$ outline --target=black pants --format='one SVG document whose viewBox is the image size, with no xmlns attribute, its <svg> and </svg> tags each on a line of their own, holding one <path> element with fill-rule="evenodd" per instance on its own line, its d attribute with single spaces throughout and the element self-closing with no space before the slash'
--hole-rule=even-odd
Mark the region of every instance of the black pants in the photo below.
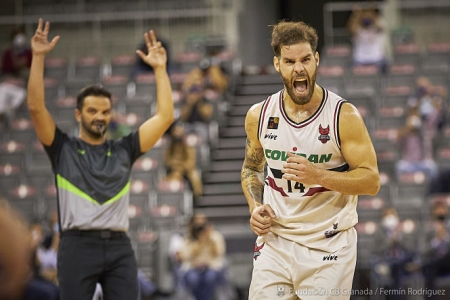
<svg viewBox="0 0 450 300">
<path fill-rule="evenodd" d="M 100 283 L 102 287 L 104 300 L 137 300 L 138 295 L 137 268 L 133 250 L 128 236 L 124 234 L 118 237 L 107 237 L 79 235 L 67 235 L 63 233 L 59 246 L 58 257 L 58 277 L 61 294 L 61 300 L 91 300 L 95 291 L 96 283 Z"/>
</svg>

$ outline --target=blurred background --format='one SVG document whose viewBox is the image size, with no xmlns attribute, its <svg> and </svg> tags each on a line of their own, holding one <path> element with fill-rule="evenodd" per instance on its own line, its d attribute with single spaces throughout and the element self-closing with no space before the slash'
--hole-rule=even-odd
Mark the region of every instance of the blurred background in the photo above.
<svg viewBox="0 0 450 300">
<path fill-rule="evenodd" d="M 162 290 L 170 292 L 177 288 L 173 269 L 174 237 L 185 235 L 188 219 L 195 213 L 204 214 L 225 239 L 228 280 L 232 290 L 225 293 L 229 299 L 245 299 L 251 275 L 255 236 L 248 226 L 248 208 L 240 186 L 240 175 L 245 145 L 244 118 L 249 107 L 282 88 L 282 82 L 272 66 L 273 53 L 270 44 L 271 25 L 282 19 L 307 22 L 318 30 L 320 61 L 317 80 L 320 85 L 335 92 L 355 105 L 363 117 L 376 148 L 382 182 L 380 193 L 374 197 L 361 196 L 358 204 L 359 224 L 358 259 L 354 282 L 355 295 L 351 299 L 424 299 L 424 294 L 387 295 L 373 294 L 378 286 L 393 290 L 429 288 L 444 289 L 450 296 L 450 269 L 432 267 L 432 282 L 425 281 L 424 264 L 432 258 L 446 257 L 450 251 L 449 224 L 446 210 L 450 204 L 450 128 L 448 124 L 450 72 L 450 2 L 446 0 L 327 1 L 281 0 L 3 0 L 0 15 L 0 48 L 3 52 L 0 96 L 0 193 L 30 221 L 42 222 L 45 228 L 49 214 L 57 210 L 56 191 L 48 158 L 37 140 L 24 102 L 30 39 L 40 18 L 51 23 L 50 38 L 59 34 L 62 38 L 46 60 L 46 103 L 60 128 L 73 135 L 77 134 L 74 112 L 76 94 L 86 83 L 99 82 L 114 94 L 115 117 L 109 132 L 110 138 L 119 138 L 136 127 L 155 112 L 155 86 L 153 73 L 139 62 L 134 52 L 143 45 L 143 33 L 153 28 L 169 52 L 168 67 L 174 92 L 176 111 L 182 130 L 181 138 L 169 131 L 155 147 L 136 162 L 132 175 L 132 192 L 129 211 L 131 236 L 140 270 Z M 177 147 L 187 149 L 190 164 L 174 173 Z M 435 213 L 435 207 L 442 207 L 443 213 Z M 12 63 L 19 56 L 20 63 Z M 181 141 L 183 146 L 172 146 Z"/>
</svg>

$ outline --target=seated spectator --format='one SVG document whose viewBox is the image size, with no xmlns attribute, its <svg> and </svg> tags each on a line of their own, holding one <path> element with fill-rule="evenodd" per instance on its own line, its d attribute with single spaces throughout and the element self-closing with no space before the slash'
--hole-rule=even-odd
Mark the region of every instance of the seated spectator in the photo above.
<svg viewBox="0 0 450 300">
<path fill-rule="evenodd" d="M 169 143 L 164 154 L 164 162 L 167 174 L 165 180 L 170 181 L 182 181 L 186 178 L 190 184 L 194 197 L 199 197 L 202 193 L 202 186 L 201 175 L 197 167 L 196 156 L 196 148 L 187 144 L 184 138 L 185 136 L 185 132 L 184 125 L 180 122 L 175 122 L 168 131 L 169 133 Z"/>
<path fill-rule="evenodd" d="M 216 231 L 208 221 L 206 216 L 202 214 L 197 214 L 192 217 L 188 227 L 188 232 L 184 243 L 184 247 L 181 253 L 184 287 L 193 294 L 196 300 L 209 300 L 213 299 L 216 288 L 224 282 L 225 266 L 225 242 L 224 238 L 220 232 Z"/>
<path fill-rule="evenodd" d="M 56 278 L 56 272 L 52 275 L 51 280 L 48 279 L 43 275 L 41 262 L 38 256 L 39 250 L 42 246 L 44 238 L 42 225 L 38 222 L 33 222 L 30 227 L 31 237 L 31 247 L 32 251 L 31 264 L 33 271 L 32 277 L 28 282 L 23 299 L 24 300 L 42 300 L 40 299 L 56 300 L 60 299 L 58 286 L 55 284 Z M 55 256 L 49 259 L 47 257 L 45 263 L 49 261 L 56 263 L 56 258 Z"/>
<path fill-rule="evenodd" d="M 209 58 L 205 58 L 200 61 L 199 66 L 193 69 L 188 75 L 183 85 L 183 91 L 189 91 L 191 87 L 197 85 L 201 85 L 206 90 L 211 90 L 216 92 L 220 94 L 224 93 L 228 87 L 229 81 L 228 75 L 224 72 L 222 70 L 216 58 L 213 57 Z"/>
<path fill-rule="evenodd" d="M 407 117 L 405 126 L 399 129 L 398 136 L 398 140 L 401 152 L 400 160 L 396 164 L 396 172 L 398 177 L 405 173 L 423 172 L 426 176 L 428 180 L 432 180 L 436 175 L 438 169 L 433 157 L 425 157 L 424 145 L 422 135 L 422 131 L 423 123 L 419 111 L 418 106 L 409 108 L 409 112 Z"/>
<path fill-rule="evenodd" d="M 183 293 L 181 266 L 182 262 L 181 253 L 184 247 L 184 239 L 181 233 L 176 232 L 172 235 L 170 239 L 168 252 L 171 265 L 172 274 L 173 278 L 173 286 L 172 288 L 175 293 Z"/>
<path fill-rule="evenodd" d="M 381 73 L 386 73 L 387 59 L 387 37 L 385 31 L 382 17 L 375 9 L 362 9 L 356 5 L 348 21 L 348 28 L 352 36 L 353 52 L 353 61 L 354 65 L 377 65 Z"/>
<path fill-rule="evenodd" d="M 180 109 L 180 120 L 184 122 L 185 128 L 186 133 L 193 133 L 197 135 L 201 138 L 202 142 L 209 143 L 209 125 L 214 112 L 214 106 L 206 99 L 205 94 L 205 88 L 200 84 L 192 85 L 185 95 L 185 98 Z"/>
<path fill-rule="evenodd" d="M 379 274 L 377 275 L 383 278 L 382 283 L 386 289 L 398 289 L 403 288 L 402 283 L 403 278 L 408 275 L 407 265 L 415 259 L 415 253 L 406 247 L 401 226 L 401 221 L 395 208 L 391 207 L 384 210 L 381 222 L 382 229 L 378 231 L 375 244 L 378 248 L 374 251 L 379 259 L 378 264 L 385 264 L 388 268 L 387 274 Z M 401 295 L 395 295 L 385 299 L 407 299 Z M 375 268 L 379 266 L 376 264 Z"/>
<path fill-rule="evenodd" d="M 408 104 L 412 107 L 416 106 L 419 108 L 419 112 L 423 125 L 423 139 L 425 153 L 423 154 L 428 158 L 433 157 L 434 150 L 433 145 L 433 140 L 437 135 L 437 134 L 443 127 L 445 120 L 445 112 L 444 108 L 446 91 L 443 87 L 434 86 L 427 77 L 419 77 L 416 81 L 416 89 L 414 94 L 408 100 Z"/>
<path fill-rule="evenodd" d="M 429 195 L 436 194 L 450 193 L 450 169 L 446 168 L 440 170 L 436 177 L 432 179 L 429 185 L 428 193 Z"/>
<path fill-rule="evenodd" d="M 44 278 L 56 284 L 58 283 L 57 278 L 57 255 L 59 244 L 60 237 L 59 236 L 59 227 L 57 213 L 58 212 L 54 211 L 49 214 L 48 224 L 49 228 L 48 233 L 44 237 L 42 242 L 37 248 L 37 255 L 38 263 L 40 267 L 40 275 Z"/>
<path fill-rule="evenodd" d="M 1 69 L 2 71 L 2 76 L 0 86 L 0 122 L 2 122 L 5 115 L 9 115 L 13 114 L 15 109 L 21 105 L 26 96 L 25 83 L 28 78 L 29 71 L 31 64 L 31 50 L 28 44 L 23 26 L 13 30 L 11 37 L 12 45 L 3 52 Z"/>
<path fill-rule="evenodd" d="M 432 205 L 432 218 L 429 230 L 426 235 L 426 247 L 422 257 L 421 262 L 412 263 L 407 267 L 412 271 L 416 271 L 421 270 L 425 283 L 425 288 L 429 290 L 435 290 L 435 282 L 438 277 L 450 275 L 450 230 L 447 218 L 448 207 L 446 203 L 442 202 L 437 202 Z M 432 295 L 427 299 L 438 299 L 437 295 Z"/>
</svg>

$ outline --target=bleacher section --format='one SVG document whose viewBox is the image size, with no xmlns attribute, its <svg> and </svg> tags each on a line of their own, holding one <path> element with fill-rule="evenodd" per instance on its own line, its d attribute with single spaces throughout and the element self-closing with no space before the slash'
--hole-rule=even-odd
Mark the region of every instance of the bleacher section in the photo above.
<svg viewBox="0 0 450 300">
<path fill-rule="evenodd" d="M 249 108 L 283 87 L 279 74 L 240 75 L 232 80 L 237 83 L 226 97 L 217 99 L 217 118 L 224 121 L 217 122 L 218 129 L 215 146 L 199 145 L 199 167 L 203 170 L 204 194 L 194 202 L 191 193 L 183 186 L 160 186 L 159 182 L 164 172 L 161 163 L 165 143 L 164 139 L 135 163 L 131 177 L 132 185 L 129 211 L 130 231 L 139 266 L 154 277 L 162 287 L 170 288 L 170 269 L 167 265 L 168 237 L 178 232 L 191 212 L 203 212 L 225 236 L 227 243 L 227 255 L 234 284 L 244 287 L 248 286 L 252 264 L 252 253 L 255 236 L 248 227 L 249 214 L 247 203 L 240 184 L 240 173 L 244 156 L 245 142 L 244 119 Z M 359 218 L 358 269 L 367 269 L 370 265 L 372 237 L 379 228 L 382 209 L 391 206 L 397 207 L 403 219 L 411 221 L 415 230 L 405 227 L 412 240 L 412 246 L 417 247 L 421 245 L 423 221 L 428 220 L 429 204 L 425 194 L 427 186 L 423 178 L 415 176 L 396 179 L 394 165 L 399 156 L 395 141 L 397 128 L 404 123 L 406 101 L 412 92 L 417 75 L 427 75 L 433 83 L 450 87 L 450 48 L 440 45 L 430 45 L 425 53 L 418 52 L 416 45 L 406 45 L 397 48 L 386 76 L 381 76 L 371 67 L 352 67 L 350 63 L 351 50 L 347 44 L 327 48 L 322 56 L 317 79 L 319 84 L 339 94 L 357 107 L 365 121 L 376 149 L 383 186 L 376 197 L 361 196 L 358 207 Z M 49 58 L 46 62 L 46 102 L 58 125 L 72 135 L 77 131 L 73 113 L 77 91 L 87 83 L 100 83 L 113 92 L 115 108 L 124 116 L 123 121 L 133 128 L 154 113 L 156 91 L 153 74 L 141 74 L 134 78 L 130 76 L 134 58 L 120 55 L 104 66 L 96 57 L 79 57 L 72 66 L 67 58 Z M 6 191 L 5 196 L 29 219 L 44 219 L 49 210 L 56 208 L 56 193 L 49 162 L 32 128 L 26 108 L 22 107 L 0 132 L 0 187 Z M 436 159 L 442 167 L 450 167 L 449 126 L 443 130 L 443 138 L 437 140 Z M 179 89 L 186 72 L 198 62 L 197 57 L 185 55 L 180 73 L 171 74 L 175 89 Z M 179 99 L 180 95 L 175 91 L 174 95 Z"/>
</svg>

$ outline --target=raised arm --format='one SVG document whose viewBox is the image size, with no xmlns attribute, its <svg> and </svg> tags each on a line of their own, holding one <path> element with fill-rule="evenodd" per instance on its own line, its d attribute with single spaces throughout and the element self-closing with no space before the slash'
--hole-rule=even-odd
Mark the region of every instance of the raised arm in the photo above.
<svg viewBox="0 0 450 300">
<path fill-rule="evenodd" d="M 142 124 L 139 129 L 139 135 L 141 152 L 148 152 L 162 136 L 173 122 L 174 120 L 174 109 L 171 86 L 168 74 L 166 68 L 167 57 L 166 50 L 162 47 L 161 42 L 157 41 L 154 31 L 150 29 L 150 32 L 144 35 L 145 40 L 148 51 L 147 56 L 140 50 L 135 51 L 142 60 L 153 68 L 155 74 L 157 93 L 157 110 L 156 114 Z"/>
<path fill-rule="evenodd" d="M 338 172 L 317 168 L 305 158 L 290 153 L 282 172 L 285 173 L 282 178 L 299 182 L 310 185 L 314 184 L 318 184 L 331 190 L 350 195 L 375 195 L 379 192 L 380 184 L 379 175 L 375 151 L 371 139 L 361 116 L 355 107 L 349 103 L 343 103 L 339 118 L 339 133 L 341 141 L 341 150 L 344 157 L 349 166 L 349 172 Z"/>
<path fill-rule="evenodd" d="M 41 143 L 47 146 L 51 145 L 54 139 L 55 127 L 55 123 L 45 105 L 44 82 L 44 62 L 46 54 L 52 50 L 59 39 L 59 36 L 54 37 L 50 43 L 48 40 L 48 34 L 50 26 L 49 22 L 45 22 L 45 27 L 42 19 L 39 19 L 38 26 L 34 35 L 31 40 L 32 58 L 32 62 L 28 81 L 27 104 L 36 133 Z"/>
</svg>

